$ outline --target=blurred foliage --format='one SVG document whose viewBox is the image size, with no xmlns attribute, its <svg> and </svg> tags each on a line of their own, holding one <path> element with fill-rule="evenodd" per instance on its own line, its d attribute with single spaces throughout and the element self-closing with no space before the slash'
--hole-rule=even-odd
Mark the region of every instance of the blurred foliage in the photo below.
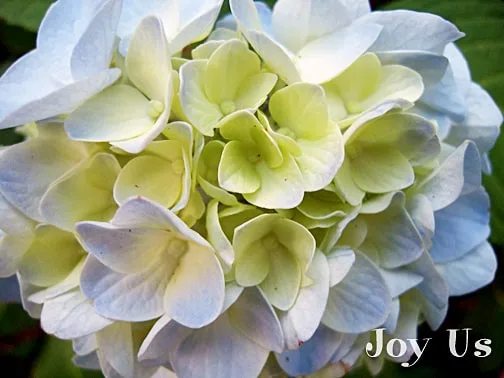
<svg viewBox="0 0 504 378">
<path fill-rule="evenodd" d="M 465 376 L 480 378 L 504 378 L 504 275 L 501 269 L 494 284 L 474 294 L 451 300 L 449 314 L 441 330 L 434 332 L 424 326 L 420 327 L 419 338 L 429 337 L 433 338 L 420 362 L 412 368 L 405 369 L 395 364 L 387 364 L 380 378 L 405 378 Z M 504 111 L 504 102 L 504 2 L 500 0 L 379 0 L 371 2 L 382 9 L 409 9 L 435 13 L 455 23 L 468 36 L 457 43 L 469 61 L 474 79 L 489 91 Z M 72 365 L 71 358 L 73 354 L 70 343 L 45 336 L 39 327 L 38 321 L 30 318 L 18 304 L 0 304 L 0 365 L 10 378 L 99 378 L 100 373 L 81 370 Z M 0 74 L 20 56 L 35 47 L 36 36 L 35 32 L 51 0 L 0 0 Z M 484 182 L 492 198 L 492 237 L 501 263 L 504 263 L 504 254 L 499 246 L 504 244 L 504 136 L 502 136 L 491 154 L 495 174 L 485 178 Z M 483 338 L 491 338 L 493 351 L 490 357 L 478 360 L 469 350 L 467 357 L 461 359 L 450 356 L 448 349 L 448 335 L 446 328 L 472 328 L 471 341 Z M 20 141 L 21 137 L 10 130 L 0 130 L 0 145 L 9 145 Z M 365 371 L 357 370 L 348 375 L 353 378 L 370 377 Z M 227 1 L 221 14 L 229 13 Z M 275 0 L 266 0 L 271 6 Z"/>
<path fill-rule="evenodd" d="M 54 0 L 2 0 L 0 4 L 0 18 L 4 19 L 9 24 L 22 27 L 29 31 L 36 32 L 46 10 L 53 1 Z"/>
</svg>

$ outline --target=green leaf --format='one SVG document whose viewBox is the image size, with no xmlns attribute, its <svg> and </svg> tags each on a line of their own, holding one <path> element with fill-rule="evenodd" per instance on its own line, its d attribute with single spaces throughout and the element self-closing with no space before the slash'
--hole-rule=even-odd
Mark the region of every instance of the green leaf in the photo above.
<svg viewBox="0 0 504 378">
<path fill-rule="evenodd" d="M 0 4 L 0 18 L 4 19 L 8 23 L 12 25 L 19 26 L 31 31 L 37 31 L 41 21 L 46 11 L 53 1 L 54 0 L 3 0 Z"/>
<path fill-rule="evenodd" d="M 100 372 L 81 370 L 73 364 L 72 359 L 74 355 L 71 342 L 57 339 L 58 338 L 51 337 L 47 341 L 37 362 L 33 371 L 33 378 L 98 378 L 103 376 Z"/>
<path fill-rule="evenodd" d="M 457 42 L 467 59 L 471 69 L 473 80 L 479 83 L 489 92 L 501 109 L 504 111 L 504 67 L 502 63 L 502 57 L 504 53 L 504 41 L 502 37 L 504 33 L 504 7 L 501 0 L 470 0 L 450 1 L 428 0 L 400 0 L 387 5 L 384 9 L 408 9 L 429 12 L 440 15 L 456 24 L 462 32 L 466 33 L 466 37 Z M 496 244 L 504 245 L 504 136 L 501 135 L 490 155 L 493 165 L 493 174 L 484 178 L 484 184 L 490 195 L 492 206 L 492 230 L 491 241 Z"/>
</svg>

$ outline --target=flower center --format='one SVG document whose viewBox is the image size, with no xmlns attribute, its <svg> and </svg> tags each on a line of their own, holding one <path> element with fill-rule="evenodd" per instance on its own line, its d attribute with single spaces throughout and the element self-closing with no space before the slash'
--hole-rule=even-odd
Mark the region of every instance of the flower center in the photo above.
<svg viewBox="0 0 504 378">
<path fill-rule="evenodd" d="M 277 131 L 279 134 L 287 136 L 293 139 L 294 140 L 296 140 L 296 134 L 291 130 L 288 128 L 284 127 L 277 130 Z"/>
<path fill-rule="evenodd" d="M 181 175 L 184 171 L 184 163 L 182 159 L 178 159 L 174 161 L 173 161 L 171 165 L 173 172 L 179 175 Z"/>
<path fill-rule="evenodd" d="M 346 103 L 346 105 L 347 111 L 351 114 L 358 114 L 364 111 L 365 110 L 359 102 L 355 101 L 350 101 Z"/>
<path fill-rule="evenodd" d="M 180 239 L 174 239 L 169 242 L 168 247 L 169 252 L 171 256 L 177 259 L 181 258 L 187 251 L 189 246 L 187 241 Z"/>
<path fill-rule="evenodd" d="M 249 161 L 250 162 L 254 164 L 258 162 L 261 158 L 262 157 L 260 151 L 254 148 L 252 148 L 248 150 L 248 152 L 247 157 Z"/>
<path fill-rule="evenodd" d="M 234 102 L 230 100 L 225 100 L 227 101 L 223 101 L 220 105 L 221 112 L 225 115 L 228 115 L 232 113 L 236 110 L 236 106 Z"/>
<path fill-rule="evenodd" d="M 262 238 L 262 244 L 266 250 L 270 251 L 274 251 L 278 249 L 280 245 L 280 244 L 277 238 L 274 234 L 268 234 L 268 235 Z"/>
<path fill-rule="evenodd" d="M 165 107 L 163 103 L 159 101 L 155 100 L 151 100 L 149 103 L 148 110 L 148 114 L 152 119 L 156 119 L 162 114 L 165 109 Z"/>
</svg>

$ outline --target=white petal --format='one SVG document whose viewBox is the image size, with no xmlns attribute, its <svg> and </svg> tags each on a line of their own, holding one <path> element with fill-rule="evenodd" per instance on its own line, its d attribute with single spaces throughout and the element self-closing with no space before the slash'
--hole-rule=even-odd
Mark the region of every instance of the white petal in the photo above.
<svg viewBox="0 0 504 378">
<path fill-rule="evenodd" d="M 51 79 L 44 70 L 44 66 L 33 59 L 32 66 L 25 67 L 13 66 L 2 78 L 0 82 L 0 89 L 7 100 L 5 106 L 2 100 L 2 109 L 8 109 L 0 114 L 0 128 L 6 128 L 52 117 L 70 112 L 85 101 L 113 83 L 120 77 L 121 71 L 117 68 L 107 69 L 85 79 L 64 86 L 60 85 L 48 84 Z M 26 72 L 38 66 L 38 72 L 33 73 L 41 76 L 40 80 L 30 81 L 30 77 L 26 77 Z M 29 55 L 26 59 L 36 57 L 33 55 Z"/>
<path fill-rule="evenodd" d="M 71 69 L 74 80 L 81 80 L 96 74 L 109 67 L 112 58 L 115 41 L 115 34 L 119 19 L 122 4 L 122 0 L 107 0 L 99 9 L 76 44 L 73 50 L 70 62 Z"/>
<path fill-rule="evenodd" d="M 437 267 L 441 274 L 448 284 L 450 295 L 455 296 L 464 295 L 475 291 L 491 283 L 494 279 L 497 267 L 497 261 L 495 253 L 493 249 L 489 243 L 484 242 L 478 246 L 461 258 L 443 265 L 438 265 Z"/>
<path fill-rule="evenodd" d="M 405 50 L 401 51 L 391 51 L 381 52 L 377 54 L 383 65 L 400 65 L 405 66 L 419 73 L 422 77 L 425 87 L 430 87 L 439 83 L 445 73 L 449 63 L 447 58 L 439 54 L 428 52 L 412 50 Z"/>
<path fill-rule="evenodd" d="M 193 19 L 180 30 L 178 32 L 175 38 L 171 39 L 169 44 L 170 52 L 174 54 L 183 50 L 183 48 L 193 43 L 203 40 L 209 35 L 221 9 L 223 0 L 213 1 L 204 3 L 208 7 L 200 12 L 198 16 Z M 191 9 L 195 4 L 190 4 Z"/>
<path fill-rule="evenodd" d="M 299 53 L 299 70 L 301 78 L 304 81 L 318 84 L 326 82 L 335 77 L 346 69 L 368 49 L 378 37 L 382 28 L 381 26 L 373 24 L 361 24 L 342 29 L 334 33 L 316 40 L 305 46 Z"/>
<path fill-rule="evenodd" d="M 415 287 L 422 282 L 423 278 L 421 275 L 412 272 L 406 269 L 393 269 L 395 270 L 380 269 L 380 272 L 386 283 L 392 298 L 396 298 L 411 289 Z"/>
<path fill-rule="evenodd" d="M 435 213 L 435 232 L 432 242 L 432 246 L 429 250 L 433 259 L 437 263 L 442 264 L 460 258 L 480 244 L 488 238 L 490 234 L 490 211 L 489 213 L 490 202 L 489 198 L 483 188 L 479 190 L 460 197 L 451 205 Z"/>
<path fill-rule="evenodd" d="M 149 101 L 143 94 L 133 87 L 128 85 L 117 85 L 109 88 L 95 96 L 69 115 L 65 122 L 65 128 L 70 138 L 76 140 L 100 142 L 129 139 L 143 134 L 152 128 L 155 122 L 149 115 Z"/>
<path fill-rule="evenodd" d="M 230 324 L 248 338 L 265 349 L 277 352 L 282 352 L 284 347 L 284 338 L 280 322 L 273 308 L 268 302 L 263 293 L 257 288 L 249 288 L 244 290 L 238 299 L 229 309 L 227 313 Z"/>
<path fill-rule="evenodd" d="M 212 324 L 204 328 L 195 331 L 182 342 L 174 354 L 172 361 L 176 376 L 185 377 L 212 378 L 216 377 L 237 378 L 257 378 L 267 359 L 269 352 L 253 342 L 234 329 L 224 314 Z"/>
<path fill-rule="evenodd" d="M 138 353 L 139 361 L 144 364 L 155 365 L 168 364 L 170 356 L 180 344 L 193 330 L 183 326 L 174 321 L 166 315 L 164 315 L 155 323 L 142 343 Z"/>
<path fill-rule="evenodd" d="M 144 198 L 134 197 L 123 203 L 110 223 L 118 227 L 125 228 L 153 228 L 170 230 L 183 235 L 186 238 L 211 249 L 210 244 L 200 235 L 195 231 L 191 229 L 176 215 L 171 211 L 154 202 Z"/>
<path fill-rule="evenodd" d="M 445 281 L 436 269 L 434 264 L 431 258 L 427 252 L 424 252 L 420 258 L 408 266 L 408 269 L 414 273 L 424 277 L 423 281 L 418 286 L 418 288 L 424 296 L 430 307 L 436 308 L 438 310 L 442 309 L 447 306 L 448 300 L 448 289 Z"/>
<path fill-rule="evenodd" d="M 84 145 L 60 138 L 60 127 L 56 125 L 44 125 L 44 128 L 52 128 L 59 133 L 54 137 L 50 135 L 45 137 L 41 136 L 10 147 L 0 155 L 0 190 L 9 202 L 28 216 L 39 221 L 44 221 L 39 211 L 39 205 L 42 198 L 50 184 L 85 158 L 87 153 Z"/>
<path fill-rule="evenodd" d="M 346 277 L 354 263 L 356 258 L 353 250 L 349 248 L 344 248 L 339 247 L 331 250 L 327 256 L 327 260 L 329 265 L 330 273 L 330 286 L 332 287 L 336 285 L 342 281 Z"/>
<path fill-rule="evenodd" d="M 299 345 L 309 340 L 318 328 L 326 307 L 329 291 L 329 279 L 330 281 L 329 267 L 325 255 L 318 250 L 315 255 L 308 271 L 306 275 L 312 279 L 314 283 L 301 289 L 294 305 L 288 312 L 281 313 L 280 317 L 285 334 L 287 347 L 290 349 L 298 349 Z"/>
<path fill-rule="evenodd" d="M 383 325 L 388 333 L 392 334 L 395 330 L 397 328 L 397 324 L 400 313 L 400 301 L 398 298 L 394 298 L 392 302 L 392 308 L 390 313 L 387 319 Z"/>
<path fill-rule="evenodd" d="M 52 334 L 62 339 L 72 339 L 88 335 L 96 332 L 111 324 L 111 321 L 99 315 L 95 312 L 91 303 L 78 289 L 50 300 L 44 304 L 41 316 L 41 325 L 45 332 Z"/>
<path fill-rule="evenodd" d="M 447 114 L 456 122 L 462 122 L 465 118 L 467 114 L 467 106 L 464 92 L 461 92 L 455 80 L 451 66 L 449 66 L 444 76 L 438 85 L 427 89 L 421 97 L 421 101 L 434 109 Z"/>
<path fill-rule="evenodd" d="M 93 352 L 87 355 L 76 355 L 72 358 L 72 362 L 78 367 L 85 369 L 96 370 L 100 370 L 100 367 L 98 355 L 96 352 Z"/>
<path fill-rule="evenodd" d="M 208 240 L 215 250 L 224 266 L 226 274 L 230 269 L 233 264 L 235 255 L 233 248 L 230 241 L 227 238 L 221 227 L 218 214 L 218 207 L 219 203 L 214 200 L 209 203 L 207 208 L 206 223 L 208 238 Z"/>
<path fill-rule="evenodd" d="M 220 315 L 224 302 L 224 275 L 220 263 L 212 250 L 198 245 L 194 243 L 181 259 L 166 288 L 164 296 L 164 307 L 167 314 L 179 323 L 190 328 L 200 328 L 212 322 Z"/>
<path fill-rule="evenodd" d="M 268 67 L 274 72 L 284 81 L 289 84 L 297 82 L 301 80 L 300 75 L 293 60 L 294 56 L 283 47 L 264 33 L 262 32 L 251 31 L 247 33 L 247 39 L 253 47 L 265 62 Z"/>
<path fill-rule="evenodd" d="M 387 268 L 396 268 L 410 263 L 419 258 L 424 249 L 423 240 L 410 216 L 404 207 L 404 195 L 396 193 L 388 209 L 381 213 L 374 215 L 361 216 L 368 224 L 368 234 L 364 244 L 359 248 L 374 259 L 378 259 L 380 266 Z"/>
<path fill-rule="evenodd" d="M 78 338 L 72 340 L 72 346 L 75 353 L 80 356 L 84 356 L 90 354 L 98 348 L 96 341 L 96 334 L 89 335 Z"/>
<path fill-rule="evenodd" d="M 126 321 L 145 321 L 159 317 L 164 313 L 163 300 L 165 290 L 171 276 L 170 271 L 165 264 L 156 261 L 152 268 L 138 274 L 122 275 L 111 270 L 90 255 L 85 264 L 81 277 L 81 290 L 87 297 L 91 299 L 95 310 L 102 315 L 112 319 Z"/>
<path fill-rule="evenodd" d="M 129 78 L 136 87 L 140 90 L 151 100 L 155 100 L 165 103 L 168 88 L 171 77 L 171 72 L 172 68 L 162 22 L 159 18 L 150 16 L 143 19 L 138 26 L 133 36 L 126 60 L 126 65 Z"/>
<path fill-rule="evenodd" d="M 261 23 L 259 17 L 258 10 L 257 10 L 253 0 L 230 0 L 230 6 L 232 13 L 240 27 L 245 31 L 256 30 L 261 30 Z"/>
<path fill-rule="evenodd" d="M 117 227 L 108 223 L 94 222 L 81 222 L 76 225 L 76 231 L 84 248 L 104 264 L 119 273 L 129 273 L 142 272 L 151 266 L 153 260 L 165 249 L 167 244 L 172 238 L 168 231 L 152 228 L 127 228 Z"/>
<path fill-rule="evenodd" d="M 469 139 L 475 142 L 481 152 L 487 152 L 494 146 L 500 131 L 500 126 L 503 121 L 502 113 L 498 106 L 488 93 L 488 92 L 476 83 L 471 83 L 467 97 L 468 115 L 466 119 L 460 125 L 456 124 L 451 129 L 447 141 L 451 144 L 456 145 L 463 142 L 464 140 Z"/>
<path fill-rule="evenodd" d="M 328 363 L 342 340 L 343 335 L 333 331 L 325 326 L 321 325 L 310 340 L 306 341 L 298 350 L 288 350 L 280 354 L 275 355 L 277 361 L 284 371 L 291 376 L 299 376 L 311 374 L 319 370 Z"/>
<path fill-rule="evenodd" d="M 421 182 L 418 185 L 415 192 L 424 194 L 431 202 L 434 211 L 436 211 L 448 206 L 455 201 L 464 190 L 471 191 L 480 187 L 481 183 L 481 166 L 479 153 L 475 144 L 471 142 L 464 142 L 449 156 L 442 162 L 440 166 Z"/>
<path fill-rule="evenodd" d="M 116 322 L 102 330 L 96 334 L 96 337 L 102 359 L 105 359 L 110 366 L 122 376 L 127 377 L 133 377 L 135 366 L 135 358 L 133 346 L 132 324 L 121 322 Z"/>
<path fill-rule="evenodd" d="M 381 11 L 373 12 L 361 18 L 358 22 L 367 23 L 377 23 L 384 27 L 378 39 L 371 48 L 371 51 L 412 50 L 420 50 L 441 53 L 446 45 L 464 36 L 453 24 L 436 15 L 405 10 L 395 10 L 393 11 Z"/>
<path fill-rule="evenodd" d="M 376 266 L 367 257 L 360 253 L 356 253 L 356 260 L 350 271 L 343 281 L 330 290 L 328 303 L 326 312 L 323 319 L 323 323 L 330 328 L 340 332 L 357 333 L 366 332 L 381 325 L 386 319 L 389 313 L 391 305 L 391 297 L 385 282 Z"/>
</svg>

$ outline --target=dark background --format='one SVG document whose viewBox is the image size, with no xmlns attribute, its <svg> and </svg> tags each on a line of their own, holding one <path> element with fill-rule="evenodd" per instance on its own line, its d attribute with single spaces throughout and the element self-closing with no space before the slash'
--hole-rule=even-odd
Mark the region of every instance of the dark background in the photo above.
<svg viewBox="0 0 504 378">
<path fill-rule="evenodd" d="M 433 337 L 421 361 L 411 368 L 403 368 L 389 363 L 380 377 L 443 377 L 458 376 L 482 378 L 504 378 L 504 269 L 500 269 L 493 284 L 471 295 L 451 299 L 448 317 L 439 331 L 433 332 L 426 326 L 420 326 L 419 338 Z M 392 9 L 401 8 L 432 12 L 442 16 L 455 23 L 467 36 L 457 44 L 464 52 L 470 64 L 474 80 L 484 86 L 504 111 L 504 2 L 500 0 L 406 0 L 384 1 L 375 0 L 372 5 L 377 9 Z M 31 319 L 18 304 L 0 304 L 0 377 L 7 373 L 10 378 L 84 378 L 101 377 L 101 373 L 79 370 L 73 366 L 71 360 L 72 355 L 71 344 L 47 336 L 40 330 L 38 321 Z M 20 56 L 35 47 L 36 31 L 45 11 L 53 0 L 0 0 L 0 74 Z M 491 239 L 499 259 L 500 264 L 504 264 L 504 255 L 501 247 L 504 243 L 504 137 L 501 137 L 491 155 L 494 168 L 493 175 L 484 179 L 484 183 L 492 198 L 492 234 Z M 465 358 L 455 358 L 449 354 L 447 329 L 457 329 L 471 328 L 470 347 L 477 339 L 486 338 L 492 339 L 492 355 L 481 360 L 473 355 L 474 349 L 469 349 Z M 20 137 L 10 130 L 0 130 L 0 145 L 7 145 L 20 141 Z M 369 377 L 365 371 L 352 372 L 351 377 Z M 226 4 L 223 13 L 230 11 Z M 464 350 L 462 342 L 459 349 Z M 266 1 L 271 4 L 275 1 Z"/>
</svg>

